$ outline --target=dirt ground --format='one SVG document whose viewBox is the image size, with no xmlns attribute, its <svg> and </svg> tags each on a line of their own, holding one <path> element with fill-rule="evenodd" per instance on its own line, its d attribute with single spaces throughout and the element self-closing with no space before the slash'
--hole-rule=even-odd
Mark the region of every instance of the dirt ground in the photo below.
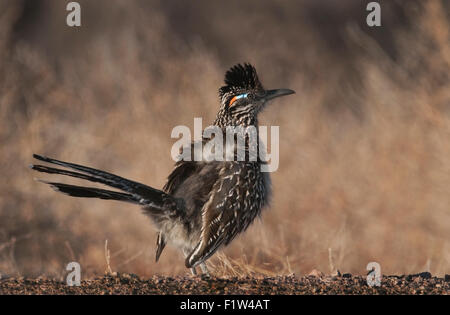
<svg viewBox="0 0 450 315">
<path fill-rule="evenodd" d="M 380 287 L 368 287 L 365 276 L 354 276 L 346 273 L 340 276 L 305 276 L 299 277 L 294 275 L 265 278 L 248 277 L 244 278 L 231 278 L 227 279 L 195 277 L 191 276 L 177 277 L 169 277 L 155 276 L 149 279 L 142 279 L 133 274 L 121 274 L 113 276 L 105 276 L 90 280 L 83 280 L 80 287 L 69 287 L 62 281 L 40 278 L 36 279 L 12 278 L 0 280 L 0 294 L 36 294 L 40 295 L 67 294 L 84 294 L 107 295 L 123 294 L 127 295 L 134 294 L 241 294 L 269 295 L 278 294 L 288 295 L 300 294 L 446 294 L 450 294 L 450 274 L 442 278 L 434 277 L 429 272 L 415 275 L 389 276 L 383 276 Z"/>
</svg>

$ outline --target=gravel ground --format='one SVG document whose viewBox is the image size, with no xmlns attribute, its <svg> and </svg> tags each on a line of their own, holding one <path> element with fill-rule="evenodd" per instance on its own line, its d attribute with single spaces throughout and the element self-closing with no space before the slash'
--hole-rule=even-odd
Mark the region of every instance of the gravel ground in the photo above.
<svg viewBox="0 0 450 315">
<path fill-rule="evenodd" d="M 347 274 L 340 276 L 283 276 L 267 278 L 231 278 L 227 279 L 192 277 L 188 276 L 182 277 L 171 277 L 155 276 L 149 279 L 142 279 L 132 274 L 121 274 L 113 276 L 106 276 L 90 280 L 83 280 L 80 287 L 69 287 L 61 281 L 40 278 L 36 279 L 12 278 L 0 280 L 0 294 L 93 294 L 97 295 L 120 294 L 251 294 L 259 295 L 284 294 L 417 294 L 450 294 L 450 275 L 441 278 L 433 277 L 429 272 L 415 275 L 399 276 L 383 276 L 380 287 L 369 287 L 366 283 L 366 277 Z"/>
</svg>

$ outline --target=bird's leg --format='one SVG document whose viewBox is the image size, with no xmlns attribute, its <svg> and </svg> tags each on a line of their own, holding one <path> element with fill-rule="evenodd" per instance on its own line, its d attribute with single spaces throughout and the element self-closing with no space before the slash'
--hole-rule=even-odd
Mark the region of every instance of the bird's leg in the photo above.
<svg viewBox="0 0 450 315">
<path fill-rule="evenodd" d="M 202 275 L 209 277 L 210 277 L 210 276 L 207 266 L 205 262 L 204 262 L 200 264 L 200 267 L 202 271 Z"/>
<path fill-rule="evenodd" d="M 197 272 L 195 267 L 191 267 L 193 268 L 190 268 L 192 275 L 195 276 L 197 275 Z M 189 255 L 189 251 L 185 249 L 181 250 L 183 251 L 183 254 L 185 258 Z"/>
</svg>

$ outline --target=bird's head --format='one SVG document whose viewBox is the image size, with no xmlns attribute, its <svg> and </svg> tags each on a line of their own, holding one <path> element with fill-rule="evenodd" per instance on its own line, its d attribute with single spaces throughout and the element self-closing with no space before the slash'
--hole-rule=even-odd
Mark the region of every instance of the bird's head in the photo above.
<svg viewBox="0 0 450 315">
<path fill-rule="evenodd" d="M 221 107 L 216 122 L 220 125 L 252 125 L 256 123 L 256 115 L 264 108 L 268 101 L 278 97 L 295 93 L 292 89 L 280 89 L 266 90 L 260 82 L 255 68 L 249 64 L 239 64 L 234 66 L 225 73 L 225 85 L 219 89 L 219 95 L 221 103 Z"/>
</svg>

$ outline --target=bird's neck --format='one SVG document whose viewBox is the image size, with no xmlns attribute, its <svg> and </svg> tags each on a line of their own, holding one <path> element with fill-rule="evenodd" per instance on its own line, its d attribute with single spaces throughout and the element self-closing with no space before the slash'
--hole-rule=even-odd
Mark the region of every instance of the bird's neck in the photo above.
<svg viewBox="0 0 450 315">
<path fill-rule="evenodd" d="M 231 115 L 227 112 L 225 110 L 221 110 L 217 115 L 212 125 L 220 127 L 220 128 L 225 129 L 229 126 L 234 127 L 239 127 L 237 126 L 244 127 L 255 126 L 257 129 L 258 125 L 258 121 L 256 115 L 252 115 L 236 116 Z"/>
</svg>

